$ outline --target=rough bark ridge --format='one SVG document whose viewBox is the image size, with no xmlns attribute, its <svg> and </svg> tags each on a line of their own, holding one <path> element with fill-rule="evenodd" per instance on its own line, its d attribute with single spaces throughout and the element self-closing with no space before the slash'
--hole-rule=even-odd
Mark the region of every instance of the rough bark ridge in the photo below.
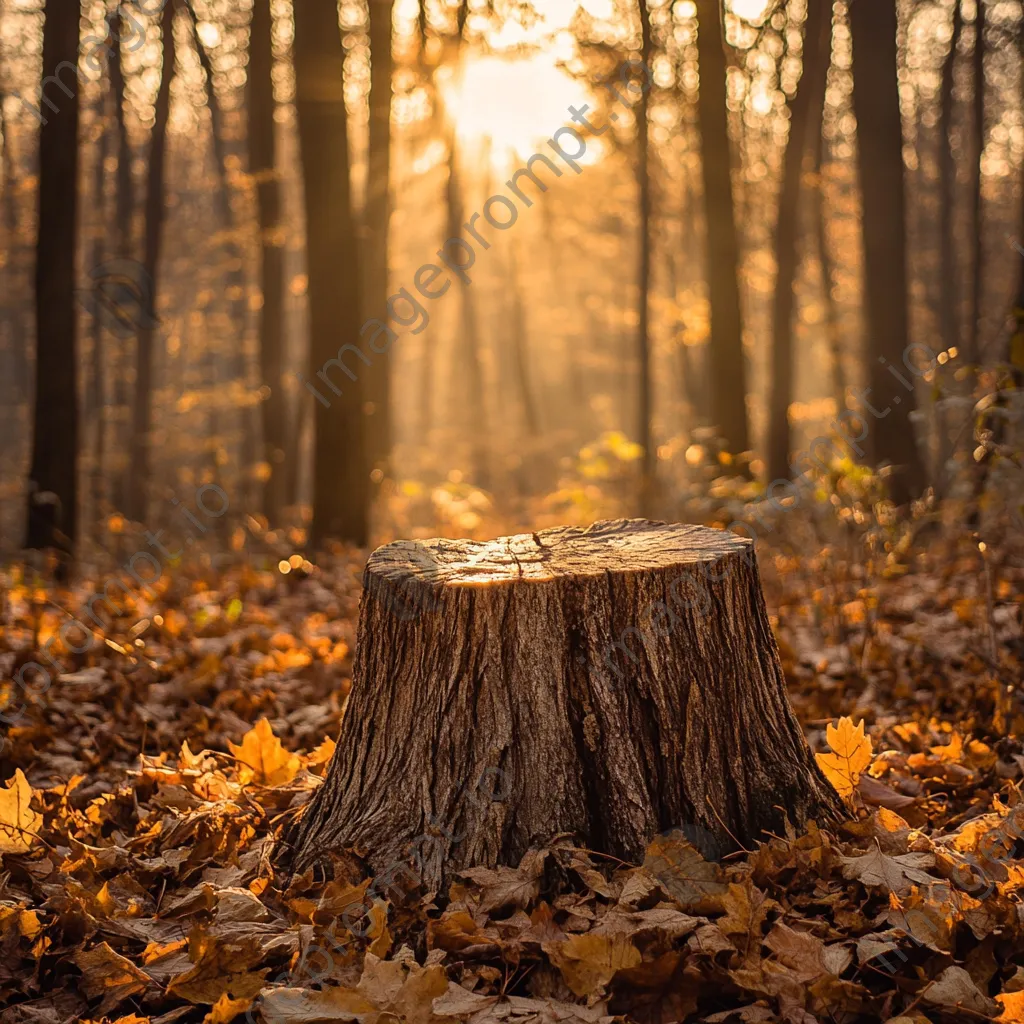
<svg viewBox="0 0 1024 1024">
<path fill-rule="evenodd" d="M 586 530 L 560 528 L 483 543 L 447 540 L 399 541 L 374 551 L 366 567 L 352 692 L 329 775 L 294 832 L 295 865 L 300 871 L 332 849 L 353 849 L 379 874 L 413 859 L 415 876 L 431 889 L 442 889 L 456 871 L 477 865 L 516 864 L 529 847 L 564 832 L 591 848 L 636 861 L 654 835 L 677 825 L 699 825 L 729 848 L 808 820 L 832 821 L 843 813 L 837 796 L 818 771 L 789 703 L 750 541 L 701 527 L 634 521 L 601 522 Z"/>
</svg>

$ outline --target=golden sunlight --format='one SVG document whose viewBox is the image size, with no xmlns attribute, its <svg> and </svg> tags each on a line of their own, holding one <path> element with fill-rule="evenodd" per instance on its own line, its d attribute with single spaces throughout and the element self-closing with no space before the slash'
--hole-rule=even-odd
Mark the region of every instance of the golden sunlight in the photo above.
<svg viewBox="0 0 1024 1024">
<path fill-rule="evenodd" d="M 496 170 L 506 170 L 513 159 L 529 156 L 560 127 L 570 122 L 569 107 L 588 103 L 589 89 L 559 67 L 551 53 L 539 52 L 527 57 L 470 56 L 455 70 L 443 68 L 438 72 L 438 84 L 446 108 L 452 117 L 461 143 L 471 147 L 489 147 L 491 163 Z M 580 163 L 594 163 L 604 151 L 598 139 L 588 138 L 586 155 Z"/>
<path fill-rule="evenodd" d="M 763 19 L 768 5 L 766 0 L 731 0 L 730 7 L 733 13 L 738 17 L 747 21 L 758 22 Z"/>
</svg>

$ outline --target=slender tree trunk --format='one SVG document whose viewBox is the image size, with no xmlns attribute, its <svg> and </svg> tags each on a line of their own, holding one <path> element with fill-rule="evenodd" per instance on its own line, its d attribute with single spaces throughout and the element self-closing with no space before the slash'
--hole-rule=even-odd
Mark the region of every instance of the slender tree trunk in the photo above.
<svg viewBox="0 0 1024 1024">
<path fill-rule="evenodd" d="M 101 518 L 105 508 L 105 473 L 106 433 L 108 404 L 106 395 L 107 361 L 102 317 L 94 313 L 91 320 L 92 360 L 89 411 L 92 421 L 92 440 L 93 444 L 91 494 L 93 522 Z M 94 234 L 91 260 L 94 267 L 103 264 L 106 254 L 106 226 L 105 167 L 110 145 L 110 137 L 106 126 L 107 94 L 100 97 L 98 108 L 100 133 L 94 167 L 93 190 L 93 206 L 95 217 L 92 227 Z"/>
<path fill-rule="evenodd" d="M 984 234 L 982 161 L 985 143 L 985 110 L 986 104 L 984 75 L 986 8 L 984 0 L 976 0 L 975 34 L 973 56 L 973 110 L 974 150 L 972 154 L 971 169 L 972 220 L 973 230 L 972 277 L 972 302 L 966 356 L 967 365 L 976 366 L 982 359 L 980 344 L 983 293 L 984 249 Z"/>
<path fill-rule="evenodd" d="M 652 432 L 653 414 L 650 347 L 649 308 L 651 268 L 651 223 L 652 201 L 649 165 L 649 127 L 648 118 L 650 93 L 649 82 L 645 79 L 636 111 L 637 129 L 637 171 L 639 228 L 638 261 L 638 315 L 636 340 L 638 373 L 638 442 L 643 451 L 641 470 L 639 504 L 641 516 L 652 516 L 655 497 L 657 461 Z M 638 0 L 642 46 L 641 58 L 645 68 L 651 68 L 653 46 L 648 0 Z"/>
<path fill-rule="evenodd" d="M 211 121 L 211 140 L 218 187 L 213 197 L 224 234 L 223 252 L 228 269 L 227 275 L 230 315 L 235 332 L 235 340 L 227 366 L 228 375 L 247 388 L 249 375 L 244 343 L 246 324 L 245 280 L 243 270 L 243 257 L 238 243 L 235 219 L 231 201 L 232 192 L 227 169 L 228 158 L 223 113 L 215 87 L 215 75 L 212 60 L 198 32 L 198 18 L 191 0 L 183 0 L 189 19 L 193 41 L 204 75 L 205 93 Z M 241 460 L 243 468 L 243 481 L 248 481 L 257 461 L 256 417 L 251 407 L 243 406 L 238 412 L 242 442 Z M 211 456 L 211 467 L 215 475 L 219 469 L 215 456 Z"/>
<path fill-rule="evenodd" d="M 939 151 L 939 238 L 940 258 L 938 307 L 940 335 L 944 349 L 957 348 L 960 344 L 959 274 L 957 257 L 955 219 L 957 195 L 957 169 L 952 137 L 955 103 L 954 95 L 956 66 L 963 25 L 963 12 L 961 0 L 954 0 L 950 48 L 943 65 L 940 88 Z M 946 467 L 951 456 L 949 411 L 936 407 L 936 449 L 933 476 L 937 493 L 941 496 L 946 493 L 949 482 Z M 940 379 L 948 375 L 940 368 L 938 372 Z"/>
<path fill-rule="evenodd" d="M 161 77 L 155 104 L 155 117 L 151 140 L 147 174 L 143 268 L 148 280 L 151 308 L 145 311 L 137 334 L 135 398 L 131 443 L 130 517 L 141 522 L 146 517 L 151 473 L 152 412 L 154 343 L 157 324 L 156 314 L 159 264 L 162 247 L 166 212 L 165 183 L 167 131 L 170 112 L 170 92 L 175 70 L 174 3 L 167 3 L 161 17 L 163 50 Z"/>
<path fill-rule="evenodd" d="M 366 364 L 352 350 L 361 350 L 359 328 L 360 257 L 352 214 L 347 115 L 344 92 L 344 56 L 336 0 L 303 0 L 295 6 L 296 107 L 304 176 L 309 288 L 310 380 L 322 371 L 321 390 L 328 393 L 329 406 L 324 406 L 316 397 L 303 394 L 303 400 L 316 402 L 315 425 L 312 541 L 318 545 L 331 538 L 365 546 L 368 539 L 369 474 L 366 464 L 366 421 L 363 407 Z M 344 364 L 357 379 L 352 380 L 333 364 L 323 369 L 332 359 Z M 363 358 L 382 358 L 373 352 Z"/>
<path fill-rule="evenodd" d="M 846 406 L 847 381 L 843 356 L 843 348 L 838 307 L 835 295 L 837 286 L 834 265 L 829 241 L 825 211 L 825 187 L 824 136 L 820 131 L 817 138 L 815 171 L 816 177 L 816 186 L 812 193 L 814 227 L 821 274 L 821 283 L 826 316 L 826 329 L 832 361 L 832 385 L 838 413 L 842 412 Z"/>
<path fill-rule="evenodd" d="M 746 381 L 742 318 L 738 274 L 740 257 L 733 198 L 726 86 L 726 68 L 721 0 L 696 0 L 698 19 L 697 43 L 700 78 L 698 117 L 702 143 L 702 165 L 707 241 L 707 271 L 711 316 L 710 347 L 712 404 L 715 421 L 729 451 L 736 454 L 749 450 L 746 404 Z"/>
<path fill-rule="evenodd" d="M 371 315 L 383 318 L 388 294 L 388 228 L 391 209 L 390 186 L 391 113 L 392 103 L 392 32 L 393 0 L 369 0 L 370 72 L 368 161 L 365 218 L 365 236 L 367 241 L 366 290 L 366 310 Z M 368 464 L 385 476 L 389 475 L 391 446 L 390 359 L 390 355 L 375 360 L 366 371 L 367 399 L 372 408 L 367 422 Z"/>
<path fill-rule="evenodd" d="M 8 251 L 12 251 L 17 243 L 18 214 L 14 190 L 16 172 L 12 135 L 13 127 L 6 117 L 4 110 L 5 93 L 0 88 L 0 134 L 3 140 L 2 175 L 2 185 L 3 193 L 1 217 Z"/>
<path fill-rule="evenodd" d="M 490 473 L 484 375 L 480 341 L 479 319 L 477 315 L 473 285 L 462 282 L 459 292 L 461 326 L 457 336 L 456 357 L 452 378 L 458 388 L 459 362 L 463 362 L 466 374 L 465 393 L 466 427 L 471 440 L 472 460 L 475 483 L 486 490 L 490 485 Z M 462 191 L 458 168 L 458 143 L 454 126 L 449 126 L 449 156 L 446 192 L 447 219 L 446 238 L 458 237 L 463 223 Z"/>
<path fill-rule="evenodd" d="M 903 357 L 909 340 L 907 283 L 906 212 L 902 128 L 898 90 L 897 13 L 891 0 L 858 0 L 849 7 L 853 49 L 854 109 L 858 125 L 858 172 L 863 204 L 863 234 L 868 336 L 867 343 L 869 391 L 864 393 L 865 402 L 879 411 L 869 423 L 868 443 L 875 464 L 890 464 L 896 469 L 889 483 L 893 500 L 902 505 L 920 494 L 925 482 L 911 414 L 915 396 L 890 371 L 908 377 Z"/>
<path fill-rule="evenodd" d="M 516 239 L 509 239 L 509 295 L 510 299 L 509 320 L 512 348 L 515 365 L 516 381 L 518 388 L 525 432 L 531 444 L 531 452 L 540 433 L 537 409 L 530 380 L 526 317 L 516 251 Z"/>
<path fill-rule="evenodd" d="M 1022 161 L 1020 171 L 1020 190 L 1018 258 L 1018 281 L 1012 313 L 1013 330 L 1008 343 L 1007 360 L 1012 368 L 1013 377 L 1018 388 L 1024 384 L 1024 161 Z M 1018 31 L 1018 50 L 1021 69 L 1020 76 L 1020 105 L 1024 110 L 1024 5 L 1022 5 L 1022 16 Z"/>
<path fill-rule="evenodd" d="M 790 130 L 785 155 L 775 234 L 777 269 L 773 308 L 772 376 L 770 398 L 768 448 L 768 480 L 785 479 L 790 475 L 791 432 L 788 413 L 793 393 L 793 343 L 794 285 L 799 262 L 797 246 L 802 175 L 805 156 L 819 148 L 815 141 L 821 136 L 823 104 L 831 50 L 831 9 L 823 2 L 808 3 L 804 34 L 803 69 L 797 92 L 790 105 Z"/>
<path fill-rule="evenodd" d="M 425 64 L 426 60 L 426 53 L 428 38 L 428 19 L 426 5 L 427 0 L 418 0 L 417 19 L 417 27 L 419 43 L 419 57 L 421 64 Z"/>
<path fill-rule="evenodd" d="M 134 252 L 133 218 L 134 214 L 134 182 L 132 170 L 132 153 L 125 116 L 125 81 L 123 72 L 121 42 L 125 32 L 125 25 L 119 8 L 108 16 L 109 32 L 113 39 L 108 63 L 117 134 L 117 161 L 115 203 L 115 241 L 117 256 L 122 259 L 130 259 Z M 117 509 L 126 510 L 129 499 L 129 477 L 127 455 L 130 449 L 129 425 L 131 417 L 132 396 L 128 380 L 128 371 L 133 355 L 130 335 L 117 338 L 115 345 L 116 356 L 112 359 L 114 428 L 111 432 L 112 444 L 118 455 L 118 465 L 113 474 L 111 498 Z"/>
<path fill-rule="evenodd" d="M 943 65 L 940 90 L 939 158 L 940 180 L 939 224 L 940 238 L 940 329 L 945 349 L 959 344 L 958 279 L 955 243 L 956 164 L 952 141 L 952 130 L 955 105 L 954 94 L 956 61 L 962 32 L 963 16 L 961 0 L 955 0 L 952 19 L 952 33 L 949 53 Z"/>
<path fill-rule="evenodd" d="M 78 510 L 77 505 L 78 408 L 75 283 L 79 102 L 77 81 L 70 96 L 61 96 L 59 110 L 49 112 L 41 125 L 39 143 L 39 211 L 35 283 L 36 305 L 36 361 L 32 453 L 28 484 L 26 548 L 56 548 L 70 553 L 77 539 Z M 41 67 L 67 80 L 69 68 L 78 74 L 80 0 L 46 0 Z"/>
<path fill-rule="evenodd" d="M 271 524 L 278 524 L 285 504 L 286 402 L 283 371 L 284 317 L 284 227 L 281 220 L 281 197 L 277 157 L 272 42 L 273 20 L 270 0 L 254 0 L 250 37 L 250 57 L 248 73 L 248 124 L 249 170 L 256 184 L 261 256 L 260 283 L 262 298 L 259 320 L 260 362 L 262 380 L 270 392 L 261 404 L 263 447 L 263 459 L 269 470 L 263 494 L 263 510 Z"/>
</svg>

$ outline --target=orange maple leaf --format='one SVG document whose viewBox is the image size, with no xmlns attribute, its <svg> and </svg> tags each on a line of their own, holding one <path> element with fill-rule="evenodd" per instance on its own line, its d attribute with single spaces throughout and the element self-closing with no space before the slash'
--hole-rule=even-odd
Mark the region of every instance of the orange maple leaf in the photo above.
<svg viewBox="0 0 1024 1024">
<path fill-rule="evenodd" d="M 832 753 L 815 754 L 817 762 L 829 781 L 843 798 L 849 798 L 854 793 L 861 775 L 873 760 L 871 739 L 865 735 L 863 719 L 856 727 L 851 718 L 844 716 L 839 721 L 838 726 L 828 725 L 826 735 Z"/>
</svg>

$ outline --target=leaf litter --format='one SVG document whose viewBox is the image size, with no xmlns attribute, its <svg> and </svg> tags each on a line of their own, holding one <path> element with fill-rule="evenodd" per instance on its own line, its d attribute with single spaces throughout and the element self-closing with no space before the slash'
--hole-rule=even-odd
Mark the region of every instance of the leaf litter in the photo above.
<svg viewBox="0 0 1024 1024">
<path fill-rule="evenodd" d="M 1019 585 L 1001 596 L 998 665 L 972 652 L 978 646 L 951 568 L 908 621 L 912 585 L 905 576 L 887 581 L 873 614 L 870 649 L 823 650 L 807 626 L 810 595 L 774 594 L 778 636 L 793 700 L 823 770 L 849 804 L 851 821 L 835 834 L 810 826 L 725 857 L 684 827 L 654 838 L 641 865 L 628 865 L 561 841 L 527 854 L 521 866 L 470 869 L 444 894 L 374 889 L 349 857 L 337 855 L 326 875 L 283 876 L 274 865 L 282 834 L 325 775 L 349 688 L 358 591 L 353 562 L 285 580 L 243 565 L 185 578 L 147 605 L 144 630 L 112 627 L 102 653 L 66 657 L 72 667 L 8 729 L 0 791 L 0 1023 L 5 1024 L 229 1024 L 233 1021 L 446 1024 L 604 1024 L 618 1018 L 654 1024 L 676 1021 L 979 1021 L 1024 1022 L 1024 822 Z M 30 635 L 42 644 L 60 628 L 22 583 L 6 593 L 8 628 L 0 638 L 0 687 L 9 687 Z M 352 907 L 366 908 L 367 928 L 349 928 Z"/>
</svg>

